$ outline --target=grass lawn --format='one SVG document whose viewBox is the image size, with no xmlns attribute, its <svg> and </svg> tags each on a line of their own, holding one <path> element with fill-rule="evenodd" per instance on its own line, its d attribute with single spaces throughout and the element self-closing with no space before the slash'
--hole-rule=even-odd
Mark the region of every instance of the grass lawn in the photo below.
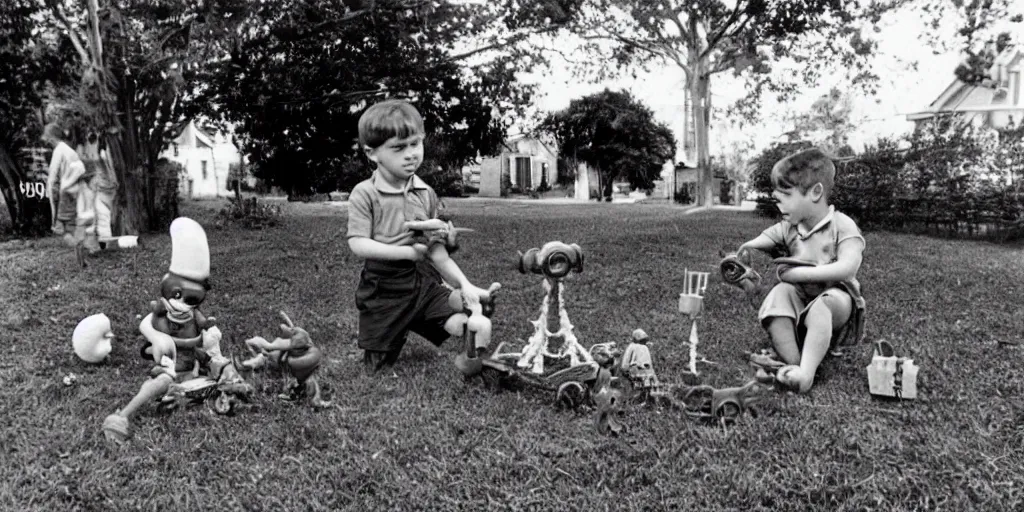
<svg viewBox="0 0 1024 512">
<path fill-rule="evenodd" d="M 498 393 L 464 381 L 454 366 L 455 342 L 438 349 L 418 338 L 409 342 L 397 369 L 398 379 L 361 376 L 353 295 L 360 265 L 337 232 L 346 228 L 344 207 L 286 203 L 283 225 L 258 232 L 213 225 L 216 203 L 184 204 L 183 212 L 206 225 L 211 248 L 213 289 L 201 309 L 219 320 L 227 353 L 244 354 L 244 338 L 277 336 L 278 309 L 307 329 L 329 358 L 319 375 L 335 407 L 321 411 L 277 399 L 281 376 L 257 373 L 255 402 L 232 417 L 217 416 L 203 405 L 163 413 L 147 406 L 133 419 L 134 437 L 122 447 L 107 444 L 100 429 L 104 417 L 129 401 L 152 365 L 139 358 L 136 314 L 144 313 L 171 261 L 168 234 L 147 236 L 137 251 L 104 253 L 77 270 L 72 252 L 54 239 L 0 243 L 0 435 L 0 510 L 862 510 L 1021 510 L 1024 506 L 1024 349 L 996 342 L 1023 342 L 1024 258 L 1019 247 L 870 232 L 861 277 L 868 303 L 868 339 L 885 338 L 921 366 L 920 399 L 903 403 L 874 400 L 867 391 L 868 344 L 825 362 L 813 391 L 806 397 L 772 391 L 759 416 L 726 429 L 699 424 L 675 410 L 635 409 L 625 417 L 629 433 L 617 439 L 597 436 L 590 414 L 557 411 L 552 395 L 530 391 Z M 734 248 L 770 223 L 749 213 L 716 211 L 687 215 L 667 205 L 551 204 L 456 199 L 448 205 L 458 225 L 473 228 L 455 259 L 477 284 L 504 283 L 494 320 L 495 338 L 519 345 L 529 336 L 543 294 L 540 278 L 516 272 L 517 252 L 554 240 L 579 243 L 586 252 L 586 271 L 567 280 L 567 309 L 582 343 L 625 341 L 637 326 L 649 332 L 660 380 L 674 383 L 687 364 L 686 321 L 676 311 L 684 267 L 714 271 L 721 248 Z M 700 328 L 702 353 L 718 365 L 700 365 L 704 381 L 715 386 L 740 385 L 751 377 L 743 353 L 767 343 L 750 305 L 713 273 Z M 109 315 L 119 336 L 107 364 L 86 366 L 71 351 L 70 335 L 79 320 L 98 311 Z M 72 372 L 78 381 L 66 387 L 61 380 Z"/>
</svg>

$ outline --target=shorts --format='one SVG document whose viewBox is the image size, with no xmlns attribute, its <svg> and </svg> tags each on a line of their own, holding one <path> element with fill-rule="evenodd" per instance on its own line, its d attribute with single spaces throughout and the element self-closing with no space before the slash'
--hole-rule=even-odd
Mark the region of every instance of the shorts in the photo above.
<svg viewBox="0 0 1024 512">
<path fill-rule="evenodd" d="M 409 331 L 418 334 L 439 347 L 450 335 L 443 327 L 448 318 L 456 312 L 447 304 L 451 290 L 444 286 L 438 273 L 429 263 L 424 262 L 367 260 L 361 274 L 359 284 L 355 292 L 356 305 L 359 312 L 358 342 L 360 348 L 370 351 L 399 352 L 404 345 Z"/>
<path fill-rule="evenodd" d="M 766 319 L 777 317 L 792 318 L 795 323 L 797 339 L 802 340 L 806 333 L 806 316 L 812 305 L 826 295 L 841 294 L 849 296 L 848 292 L 840 287 L 829 287 L 817 294 L 813 294 L 803 287 L 783 282 L 774 286 L 765 298 L 759 310 L 758 318 L 764 328 Z M 840 331 L 846 324 L 839 326 L 833 326 L 834 333 Z M 854 319 L 854 311 L 851 311 L 850 319 Z M 833 334 L 833 342 L 838 338 Z"/>
</svg>

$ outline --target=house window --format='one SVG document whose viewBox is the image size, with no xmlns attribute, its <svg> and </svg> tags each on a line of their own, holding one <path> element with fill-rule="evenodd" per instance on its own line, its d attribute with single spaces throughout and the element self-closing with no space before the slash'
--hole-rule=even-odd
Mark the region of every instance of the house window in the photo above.
<svg viewBox="0 0 1024 512">
<path fill-rule="evenodd" d="M 201 163 L 201 168 L 202 180 L 206 180 L 208 176 L 207 164 L 207 160 L 202 160 Z"/>
<path fill-rule="evenodd" d="M 179 156 L 179 145 L 176 143 L 174 143 L 173 146 L 173 154 L 175 157 Z"/>
<path fill-rule="evenodd" d="M 550 186 L 550 181 L 548 175 L 548 163 L 544 161 L 541 165 L 541 183 Z"/>
<path fill-rule="evenodd" d="M 531 163 L 530 157 L 515 157 L 515 185 L 522 190 L 526 190 L 532 188 Z"/>
</svg>

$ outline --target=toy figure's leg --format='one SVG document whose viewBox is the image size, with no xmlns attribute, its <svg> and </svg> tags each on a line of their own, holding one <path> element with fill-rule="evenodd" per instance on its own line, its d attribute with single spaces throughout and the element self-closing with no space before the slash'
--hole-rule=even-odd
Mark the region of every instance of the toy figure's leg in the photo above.
<svg viewBox="0 0 1024 512">
<path fill-rule="evenodd" d="M 263 368 L 267 363 L 267 356 L 262 353 L 258 353 L 254 357 L 244 360 L 241 364 L 245 369 L 252 370 L 257 370 Z"/>
<path fill-rule="evenodd" d="M 123 408 L 105 418 L 103 425 L 103 430 L 107 439 L 119 443 L 125 441 L 129 435 L 129 419 L 143 404 L 154 401 L 166 394 L 173 380 L 172 376 L 166 372 L 161 374 L 147 381 L 142 385 L 138 394 Z"/>
<path fill-rule="evenodd" d="M 852 300 L 847 293 L 833 293 L 827 292 L 811 303 L 804 320 L 807 332 L 804 341 L 799 366 L 788 366 L 779 370 L 778 379 L 781 384 L 789 386 L 802 393 L 807 392 L 813 384 L 817 369 L 830 347 L 834 327 L 840 327 L 848 321 L 852 312 Z"/>
<path fill-rule="evenodd" d="M 322 400 L 320 388 L 315 376 L 311 376 L 306 380 L 305 385 L 306 394 L 311 397 L 311 402 L 314 407 L 320 408 L 329 407 L 332 403 Z"/>
</svg>

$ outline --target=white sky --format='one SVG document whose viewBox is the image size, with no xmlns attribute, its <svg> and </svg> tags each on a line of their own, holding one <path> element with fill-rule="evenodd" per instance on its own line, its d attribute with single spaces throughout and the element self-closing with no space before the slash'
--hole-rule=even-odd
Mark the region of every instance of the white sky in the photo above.
<svg viewBox="0 0 1024 512">
<path fill-rule="evenodd" d="M 904 118 L 906 114 L 925 109 L 954 79 L 953 71 L 961 56 L 955 53 L 937 55 L 919 39 L 925 29 L 920 14 L 914 12 L 892 13 L 877 35 L 879 47 L 872 63 L 873 69 L 881 78 L 877 96 L 856 96 L 854 119 L 861 128 L 850 143 L 859 151 L 865 142 L 875 142 L 879 136 L 896 136 L 910 131 L 912 124 Z M 657 118 L 674 130 L 678 140 L 682 133 L 683 105 L 683 73 L 677 66 L 667 65 L 651 73 L 594 84 L 575 79 L 568 64 L 525 75 L 522 79 L 540 84 L 535 107 L 542 112 L 556 111 L 567 107 L 570 101 L 604 89 L 626 89 L 655 112 Z M 825 78 L 815 87 L 809 87 L 801 97 L 787 105 L 780 105 L 768 97 L 763 106 L 764 121 L 761 126 L 745 128 L 741 130 L 712 126 L 711 154 L 719 153 L 716 148 L 727 146 L 732 139 L 746 139 L 754 142 L 756 150 L 762 149 L 790 128 L 783 119 L 785 114 L 807 111 L 814 100 L 834 86 L 844 87 L 839 77 Z M 712 85 L 713 107 L 723 108 L 744 92 L 742 84 L 726 73 L 715 75 Z M 911 64 L 916 62 L 917 70 L 911 69 Z"/>
</svg>

